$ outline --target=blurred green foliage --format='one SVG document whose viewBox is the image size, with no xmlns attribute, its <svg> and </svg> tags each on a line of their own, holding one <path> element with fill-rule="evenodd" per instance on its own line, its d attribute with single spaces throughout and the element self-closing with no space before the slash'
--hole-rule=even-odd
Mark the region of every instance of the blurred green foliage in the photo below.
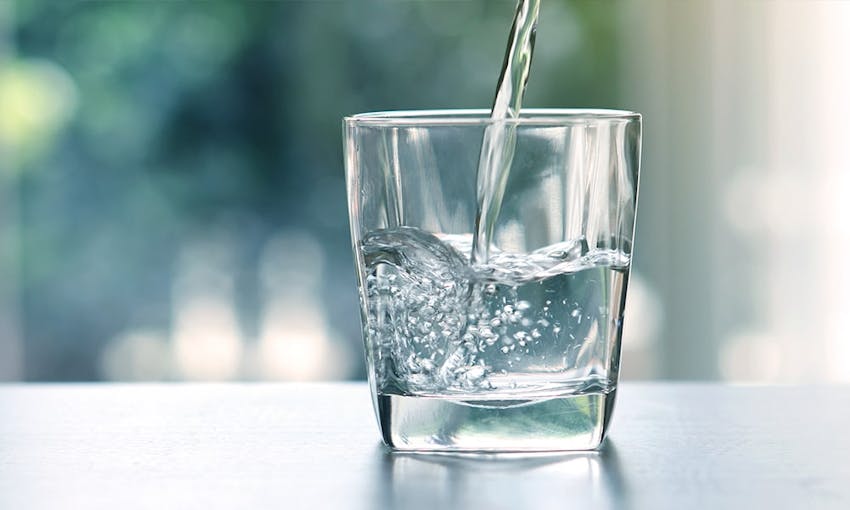
<svg viewBox="0 0 850 510">
<path fill-rule="evenodd" d="M 288 228 L 308 232 L 320 242 L 327 260 L 321 286 L 329 323 L 359 350 L 359 321 L 348 234 L 339 118 L 362 110 L 489 107 L 514 7 L 513 1 L 474 0 L 466 1 L 189 2 L 105 1 L 67 2 L 36 0 L 11 5 L 0 35 L 7 50 L 0 61 L 0 137 L 13 155 L 14 173 L 0 182 L 17 194 L 19 245 L 17 268 L 27 380 L 97 380 L 100 351 L 121 331 L 135 327 L 171 328 L 175 260 L 185 239 L 221 232 L 233 248 L 238 314 L 248 342 L 255 329 L 260 301 L 256 269 L 260 250 L 271 234 Z M 618 106 L 616 4 L 609 1 L 547 0 L 543 5 L 526 106 Z"/>
</svg>

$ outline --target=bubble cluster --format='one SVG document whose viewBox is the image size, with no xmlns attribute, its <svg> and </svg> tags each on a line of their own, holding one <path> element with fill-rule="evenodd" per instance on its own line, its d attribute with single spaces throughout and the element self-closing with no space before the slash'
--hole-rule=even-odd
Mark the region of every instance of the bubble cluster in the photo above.
<svg viewBox="0 0 850 510">
<path fill-rule="evenodd" d="M 487 266 L 472 268 L 467 261 L 468 239 L 453 242 L 409 227 L 372 233 L 364 239 L 362 249 L 366 270 L 365 275 L 366 341 L 379 387 L 404 393 L 427 394 L 494 390 L 511 374 L 576 370 L 578 362 L 591 363 L 604 353 L 598 347 L 607 336 L 610 299 L 604 292 L 610 267 L 594 266 L 554 274 L 551 269 L 565 262 L 566 253 L 577 254 L 576 248 L 551 248 L 546 251 L 556 253 L 547 262 L 541 257 L 500 253 L 495 250 Z M 515 388 L 516 380 L 509 380 L 506 384 Z"/>
</svg>

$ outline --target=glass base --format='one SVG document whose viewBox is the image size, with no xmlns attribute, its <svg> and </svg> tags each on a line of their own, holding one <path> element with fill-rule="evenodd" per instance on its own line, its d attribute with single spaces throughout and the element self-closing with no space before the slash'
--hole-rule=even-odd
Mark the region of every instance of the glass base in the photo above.
<svg viewBox="0 0 850 510">
<path fill-rule="evenodd" d="M 479 400 L 426 396 L 407 396 L 391 394 L 379 394 L 377 399 L 379 420 L 384 442 L 393 449 L 408 451 L 433 452 L 533 452 L 591 450 L 599 447 L 604 438 L 613 409 L 616 391 L 605 393 L 592 393 L 564 396 L 501 400 Z"/>
</svg>

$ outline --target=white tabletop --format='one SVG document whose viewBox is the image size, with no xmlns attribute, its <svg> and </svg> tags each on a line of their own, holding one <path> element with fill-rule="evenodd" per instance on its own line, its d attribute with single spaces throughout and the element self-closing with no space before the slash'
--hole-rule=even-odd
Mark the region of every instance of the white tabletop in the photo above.
<svg viewBox="0 0 850 510">
<path fill-rule="evenodd" d="M 349 509 L 414 508 L 562 509 L 573 508 L 695 509 L 776 508 L 850 509 L 850 387 L 767 387 L 694 384 L 622 384 L 610 436 L 599 453 L 509 458 L 476 458 L 388 453 L 381 445 L 365 384 L 257 384 L 213 385 L 0 385 L 0 509 L 85 508 L 270 508 Z"/>
</svg>

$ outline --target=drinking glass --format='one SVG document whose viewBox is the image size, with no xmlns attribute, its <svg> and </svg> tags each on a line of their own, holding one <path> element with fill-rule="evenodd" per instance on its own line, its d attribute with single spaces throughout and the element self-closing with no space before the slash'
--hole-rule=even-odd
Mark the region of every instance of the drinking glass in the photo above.
<svg viewBox="0 0 850 510">
<path fill-rule="evenodd" d="M 485 110 L 388 112 L 360 114 L 344 118 L 344 146 L 349 213 L 358 280 L 363 336 L 372 398 L 384 442 L 393 449 L 429 452 L 512 452 L 596 449 L 604 438 L 610 422 L 618 381 L 624 308 L 633 244 L 641 142 L 640 114 L 609 110 L 529 109 L 516 119 L 492 120 Z M 501 167 L 480 166 L 484 136 L 499 143 Z"/>
</svg>

